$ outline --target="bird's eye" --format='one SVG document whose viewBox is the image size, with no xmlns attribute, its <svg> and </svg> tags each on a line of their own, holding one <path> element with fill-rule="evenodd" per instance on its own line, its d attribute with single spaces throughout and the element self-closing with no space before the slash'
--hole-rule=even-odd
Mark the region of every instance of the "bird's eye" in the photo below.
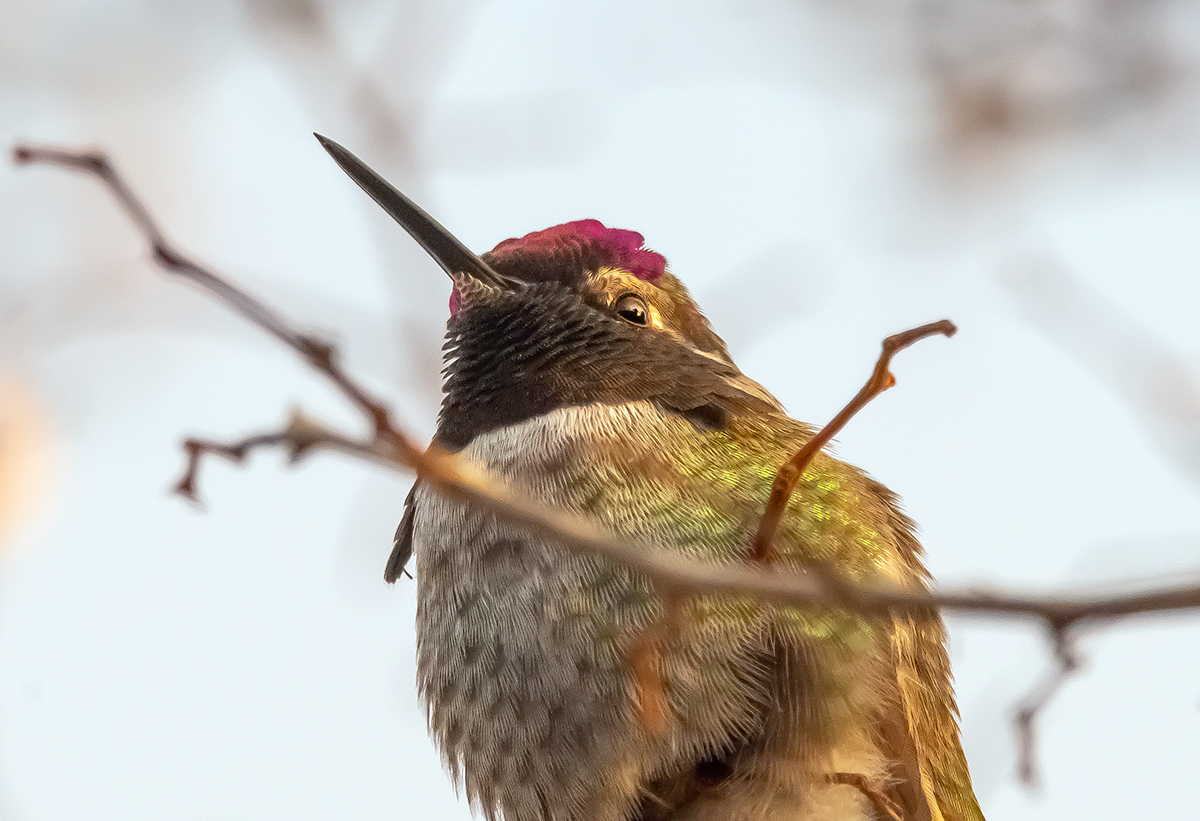
<svg viewBox="0 0 1200 821">
<path fill-rule="evenodd" d="M 633 324 L 645 326 L 649 323 L 649 312 L 645 301 L 639 296 L 632 294 L 626 294 L 618 299 L 614 306 L 615 313 L 623 319 Z"/>
</svg>

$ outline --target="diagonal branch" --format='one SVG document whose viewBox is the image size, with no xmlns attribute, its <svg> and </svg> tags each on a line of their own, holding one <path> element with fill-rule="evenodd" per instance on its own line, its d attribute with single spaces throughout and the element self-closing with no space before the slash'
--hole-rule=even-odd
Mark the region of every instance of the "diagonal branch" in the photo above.
<svg viewBox="0 0 1200 821">
<path fill-rule="evenodd" d="M 797 451 L 795 455 L 778 470 L 772 485 L 761 521 L 751 549 L 751 558 L 761 563 L 770 563 L 773 556 L 772 542 L 784 515 L 789 501 L 804 471 L 819 452 L 835 437 L 851 418 L 882 392 L 895 385 L 895 379 L 888 369 L 895 354 L 925 338 L 940 333 L 950 338 L 958 329 L 948 320 L 941 320 L 890 336 L 883 341 L 882 350 L 870 378 L 854 398 L 827 424 Z"/>
<path fill-rule="evenodd" d="M 198 502 L 198 479 L 201 462 L 205 455 L 219 456 L 237 464 L 242 464 L 252 451 L 263 448 L 278 447 L 284 449 L 293 465 L 315 449 L 330 449 L 368 459 L 379 459 L 371 443 L 355 441 L 299 410 L 294 410 L 283 428 L 277 431 L 252 435 L 231 443 L 224 443 L 209 439 L 189 438 L 182 443 L 186 458 L 184 472 L 173 488 L 174 492 L 194 502 Z"/>
<path fill-rule="evenodd" d="M 1074 646 L 1073 637 L 1070 626 L 1051 625 L 1050 636 L 1055 666 L 1048 676 L 1023 699 L 1015 711 L 1014 720 L 1018 744 L 1018 772 L 1022 782 L 1031 787 L 1038 787 L 1040 780 L 1037 759 L 1036 725 L 1041 712 L 1067 681 L 1079 668 L 1081 664 Z"/>
<path fill-rule="evenodd" d="M 147 209 L 116 171 L 106 154 L 96 151 L 77 151 L 44 146 L 17 145 L 12 152 L 15 164 L 42 164 L 55 165 L 90 174 L 98 178 L 109 190 L 150 246 L 153 258 L 161 267 L 190 281 L 208 291 L 233 310 L 295 351 L 314 368 L 320 371 L 371 420 L 377 435 L 394 434 L 385 405 L 362 389 L 341 367 L 336 349 L 329 343 L 294 329 L 289 322 L 260 300 L 178 251 L 169 241 Z"/>
</svg>

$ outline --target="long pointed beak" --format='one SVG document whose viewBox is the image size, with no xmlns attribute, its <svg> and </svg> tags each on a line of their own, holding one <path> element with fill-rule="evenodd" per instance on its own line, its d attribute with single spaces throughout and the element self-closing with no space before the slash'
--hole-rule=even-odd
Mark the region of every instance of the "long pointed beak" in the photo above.
<svg viewBox="0 0 1200 821">
<path fill-rule="evenodd" d="M 474 279 L 496 287 L 512 288 L 514 283 L 496 272 L 433 218 L 343 146 L 319 134 L 313 134 L 343 170 L 425 249 L 429 255 L 452 277 L 457 274 L 464 274 Z"/>
</svg>

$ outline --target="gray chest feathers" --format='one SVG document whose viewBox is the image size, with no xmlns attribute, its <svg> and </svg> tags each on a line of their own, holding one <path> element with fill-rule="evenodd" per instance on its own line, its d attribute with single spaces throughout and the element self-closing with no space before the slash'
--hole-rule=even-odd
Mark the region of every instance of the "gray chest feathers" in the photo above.
<svg viewBox="0 0 1200 821">
<path fill-rule="evenodd" d="M 658 651 L 658 688 L 670 719 L 664 730 L 647 716 L 647 689 L 630 667 L 633 645 L 662 613 L 660 601 L 644 580 L 606 562 L 577 556 L 547 540 L 498 523 L 492 515 L 446 499 L 422 486 L 416 494 L 413 539 L 418 590 L 418 687 L 427 709 L 430 730 L 456 782 L 485 817 L 517 821 L 625 821 L 663 803 L 660 786 L 709 759 L 725 759 L 781 714 L 769 667 L 776 650 L 769 623 L 746 608 L 716 604 Z M 525 492 L 567 509 L 595 514 L 598 497 L 608 506 L 627 492 L 628 467 L 598 458 L 606 441 L 628 440 L 630 430 L 637 430 L 647 449 L 669 440 L 691 423 L 664 415 L 646 402 L 626 405 L 563 409 L 473 438 L 463 455 L 499 473 Z M 642 528 L 622 528 L 650 543 L 671 547 L 671 527 L 647 520 Z M 803 686 L 804 670 L 790 669 L 791 684 Z M 792 704 L 792 713 L 805 713 L 812 705 Z M 803 729 L 791 747 L 806 743 Z"/>
</svg>

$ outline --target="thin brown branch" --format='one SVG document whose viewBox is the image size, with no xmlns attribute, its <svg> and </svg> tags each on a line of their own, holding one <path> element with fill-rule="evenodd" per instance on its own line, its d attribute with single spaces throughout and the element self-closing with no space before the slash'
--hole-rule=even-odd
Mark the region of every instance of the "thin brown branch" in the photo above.
<svg viewBox="0 0 1200 821">
<path fill-rule="evenodd" d="M 164 269 L 191 281 L 215 296 L 233 310 L 295 351 L 313 367 L 321 372 L 369 418 L 378 436 L 393 432 L 385 405 L 368 394 L 341 368 L 336 349 L 325 341 L 292 328 L 289 322 L 260 300 L 178 251 L 169 241 L 148 210 L 115 169 L 105 153 L 97 151 L 66 150 L 54 147 L 19 145 L 12 150 L 15 164 L 41 164 L 56 165 L 93 175 L 107 186 L 119 204 L 149 244 L 153 258 Z"/>
<path fill-rule="evenodd" d="M 895 379 L 888 369 L 895 354 L 922 339 L 937 334 L 953 336 L 958 330 L 949 320 L 941 320 L 890 336 L 884 340 L 880 356 L 869 379 L 855 397 L 828 423 L 796 452 L 789 461 L 779 468 L 772 485 L 763 515 L 751 549 L 751 558 L 756 562 L 769 564 L 773 557 L 773 540 L 787 508 L 788 503 L 804 471 L 819 452 L 835 437 L 851 418 L 882 392 L 895 385 Z"/>
<path fill-rule="evenodd" d="M 183 443 L 186 459 L 184 470 L 180 478 L 173 487 L 174 492 L 194 502 L 198 502 L 198 480 L 200 465 L 205 455 L 219 456 L 237 464 L 242 464 L 251 452 L 260 448 L 281 447 L 287 452 L 290 462 L 296 463 L 314 449 L 320 448 L 336 450 L 366 458 L 375 458 L 371 443 L 355 441 L 326 426 L 299 410 L 294 410 L 283 428 L 277 431 L 252 435 L 231 443 L 224 443 L 209 439 L 188 438 Z"/>
<path fill-rule="evenodd" d="M 1040 771 L 1037 760 L 1037 721 L 1045 707 L 1067 681 L 1080 667 L 1079 659 L 1074 647 L 1072 631 L 1066 626 L 1051 626 L 1051 638 L 1055 667 L 1046 678 L 1029 693 L 1018 705 L 1014 717 L 1018 746 L 1018 771 L 1022 782 L 1032 788 L 1040 787 Z"/>
</svg>

